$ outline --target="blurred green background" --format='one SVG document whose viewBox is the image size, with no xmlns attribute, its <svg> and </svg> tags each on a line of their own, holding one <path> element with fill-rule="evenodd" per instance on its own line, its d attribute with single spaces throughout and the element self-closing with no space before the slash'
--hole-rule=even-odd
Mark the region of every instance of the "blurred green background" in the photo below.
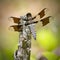
<svg viewBox="0 0 60 60">
<path fill-rule="evenodd" d="M 47 8 L 46 13 L 45 17 L 46 16 L 50 16 L 49 15 L 53 17 L 50 19 L 50 23 L 47 25 L 43 27 L 41 22 L 36 25 L 36 30 L 37 38 L 36 42 L 33 38 L 32 36 L 32 41 L 31 56 L 31 60 L 36 60 L 36 55 L 37 57 L 38 53 L 41 53 L 49 59 L 47 60 L 56 60 L 60 57 L 58 56 L 52 52 L 54 50 L 58 47 L 60 46 L 60 0 L 0 0 L 0 60 L 13 60 L 13 56 L 14 52 L 17 48 L 18 41 L 19 37 L 19 33 L 18 32 L 14 32 L 13 29 L 11 29 L 8 27 L 14 24 L 13 22 L 14 21 L 9 18 L 11 16 L 19 17 L 24 15 L 29 12 L 31 12 L 33 16 L 34 16 L 44 8 Z M 35 19 L 38 20 L 38 19 L 39 18 Z"/>
</svg>

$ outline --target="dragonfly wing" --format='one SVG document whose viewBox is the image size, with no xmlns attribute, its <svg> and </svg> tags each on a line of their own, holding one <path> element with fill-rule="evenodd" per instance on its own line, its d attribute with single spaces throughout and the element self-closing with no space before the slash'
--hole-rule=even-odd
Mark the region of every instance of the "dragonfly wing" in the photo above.
<svg viewBox="0 0 60 60">
<path fill-rule="evenodd" d="M 9 17 L 13 19 L 14 23 L 19 23 L 20 19 L 21 18 L 13 17 Z"/>
<path fill-rule="evenodd" d="M 40 15 L 40 19 L 41 18 L 45 16 L 45 9 L 47 8 L 45 8 L 40 12 L 37 14 Z"/>
<path fill-rule="evenodd" d="M 49 22 L 49 18 L 52 16 L 49 16 L 45 18 L 40 20 L 41 21 L 43 26 L 47 25 Z"/>
</svg>

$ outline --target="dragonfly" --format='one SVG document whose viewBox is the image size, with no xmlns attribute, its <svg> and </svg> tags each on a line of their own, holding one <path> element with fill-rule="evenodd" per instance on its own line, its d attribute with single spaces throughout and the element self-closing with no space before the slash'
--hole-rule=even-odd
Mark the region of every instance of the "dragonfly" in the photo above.
<svg viewBox="0 0 60 60">
<path fill-rule="evenodd" d="M 49 20 L 51 16 L 45 17 L 44 19 L 45 14 L 46 16 L 45 11 L 47 8 L 42 9 L 37 15 L 36 15 L 30 19 L 25 18 L 21 18 L 20 16 L 20 18 L 11 16 L 10 18 L 12 18 L 15 24 L 16 23 L 18 25 L 16 25 L 9 26 L 14 28 L 14 31 L 21 32 L 23 29 L 23 22 L 21 25 L 21 20 L 27 21 L 26 22 L 24 25 L 26 26 L 30 25 L 30 28 L 33 36 L 35 40 L 36 38 L 36 34 L 34 30 L 35 30 L 33 25 L 31 24 L 35 24 L 39 22 L 42 22 L 43 27 L 44 26 L 48 24 L 49 23 L 51 22 Z M 37 16 L 41 17 L 39 18 L 40 20 L 39 21 L 35 21 L 35 20 L 37 17 Z M 32 13 L 28 13 L 25 15 L 30 14 Z"/>
</svg>

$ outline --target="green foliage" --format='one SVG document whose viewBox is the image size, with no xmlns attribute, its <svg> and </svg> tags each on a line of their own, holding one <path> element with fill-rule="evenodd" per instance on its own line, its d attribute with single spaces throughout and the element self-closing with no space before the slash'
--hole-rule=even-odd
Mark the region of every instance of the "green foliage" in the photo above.
<svg viewBox="0 0 60 60">
<path fill-rule="evenodd" d="M 51 51 L 55 49 L 58 45 L 58 41 L 56 36 L 49 30 L 42 29 L 42 30 L 37 32 L 37 39 L 39 46 L 48 51 Z"/>
</svg>

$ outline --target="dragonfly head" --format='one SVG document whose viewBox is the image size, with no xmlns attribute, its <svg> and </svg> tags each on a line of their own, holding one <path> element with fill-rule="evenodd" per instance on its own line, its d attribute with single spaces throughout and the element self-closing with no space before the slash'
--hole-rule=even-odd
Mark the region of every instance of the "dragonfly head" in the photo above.
<svg viewBox="0 0 60 60">
<path fill-rule="evenodd" d="M 32 14 L 31 13 L 28 13 L 26 14 L 27 20 L 32 20 Z"/>
</svg>

